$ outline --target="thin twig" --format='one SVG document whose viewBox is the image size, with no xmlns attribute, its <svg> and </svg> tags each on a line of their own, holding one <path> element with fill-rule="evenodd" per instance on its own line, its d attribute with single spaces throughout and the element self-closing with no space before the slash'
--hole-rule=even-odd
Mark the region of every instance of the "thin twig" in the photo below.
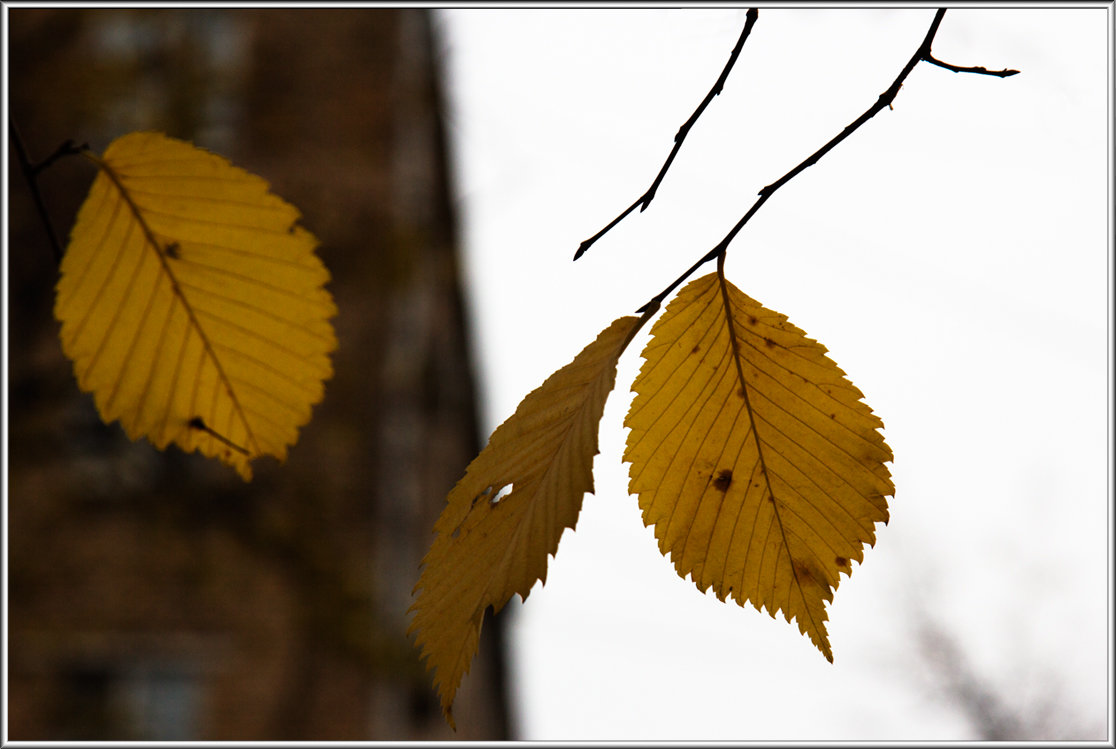
<svg viewBox="0 0 1116 749">
<path fill-rule="evenodd" d="M 649 206 L 655 195 L 659 186 L 681 147 L 691 128 L 714 98 L 721 93 L 728 76 L 738 57 L 746 40 L 758 18 L 758 10 L 754 8 L 747 12 L 745 26 L 725 66 L 715 84 L 691 116 L 680 128 L 674 139 L 674 146 L 649 189 L 628 208 L 592 237 L 582 242 L 574 256 L 575 261 L 579 258 L 601 237 L 639 207 L 641 212 Z"/>
<path fill-rule="evenodd" d="M 56 265 L 60 264 L 63 256 L 62 246 L 54 229 L 38 186 L 38 175 L 56 161 L 64 156 L 80 154 L 84 150 L 88 150 L 88 145 L 76 146 L 72 140 L 68 140 L 57 148 L 48 158 L 37 164 L 30 160 L 26 147 L 14 119 L 9 119 L 9 126 L 11 141 L 16 151 L 21 168 L 31 193 L 34 204 L 46 230 Z"/>
<path fill-rule="evenodd" d="M 1020 71 L 1012 69 L 1007 69 L 996 71 L 990 71 L 981 66 L 971 67 L 956 66 L 939 60 L 928 53 L 923 59 L 927 62 L 951 71 L 957 73 L 969 73 L 986 75 L 1004 78 L 1020 73 Z"/>
<path fill-rule="evenodd" d="M 703 264 L 724 254 L 728 246 L 745 225 L 774 192 L 806 169 L 819 161 L 823 156 L 882 110 L 890 107 L 906 78 L 918 63 L 925 60 L 957 72 L 969 72 L 1006 77 L 1019 71 L 990 72 L 983 68 L 962 68 L 937 61 L 931 56 L 931 46 L 946 11 L 939 8 L 921 44 L 888 89 L 880 95 L 875 103 L 859 117 L 843 129 L 839 134 L 778 180 L 759 191 L 759 198 L 722 240 L 665 289 L 635 312 L 639 313 L 660 303 Z"/>
</svg>

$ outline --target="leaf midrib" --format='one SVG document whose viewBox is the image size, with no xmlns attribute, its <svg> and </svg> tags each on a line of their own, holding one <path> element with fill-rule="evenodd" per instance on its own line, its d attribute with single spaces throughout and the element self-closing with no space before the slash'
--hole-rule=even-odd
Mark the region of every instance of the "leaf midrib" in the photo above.
<svg viewBox="0 0 1116 749">
<path fill-rule="evenodd" d="M 246 430 L 248 440 L 252 446 L 254 454 L 259 454 L 260 450 L 255 434 L 232 385 L 231 381 L 217 356 L 213 345 L 178 284 L 177 278 L 160 248 L 160 244 L 144 218 L 142 212 L 129 193 L 121 178 L 105 159 L 86 151 L 82 152 L 95 163 L 111 181 L 129 208 L 133 216 L 143 231 L 147 244 L 155 254 L 170 284 L 172 291 L 185 310 L 190 323 L 196 331 L 206 352 L 213 363 L 229 397 Z"/>
<path fill-rule="evenodd" d="M 730 300 L 727 281 L 723 273 L 724 253 L 718 257 L 716 277 L 719 286 L 734 362 L 741 388 L 745 409 L 751 421 L 753 433 L 755 437 L 757 457 L 760 464 L 764 482 L 772 501 L 772 508 L 782 541 L 783 546 L 790 562 L 790 570 L 802 607 L 803 613 L 810 621 L 810 631 L 818 634 L 819 641 L 824 643 L 822 623 L 815 621 L 795 565 L 782 515 L 763 453 L 764 441 L 760 436 L 756 415 L 750 402 L 749 385 L 744 377 L 742 359 L 736 334 L 732 305 Z M 827 647 L 822 651 L 829 661 L 833 661 Z"/>
</svg>

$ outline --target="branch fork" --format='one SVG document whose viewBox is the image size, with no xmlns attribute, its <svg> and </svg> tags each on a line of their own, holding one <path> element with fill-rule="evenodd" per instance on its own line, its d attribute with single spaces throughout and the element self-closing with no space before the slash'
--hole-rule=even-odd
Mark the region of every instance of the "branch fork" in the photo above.
<svg viewBox="0 0 1116 749">
<path fill-rule="evenodd" d="M 762 188 L 758 193 L 758 199 L 723 239 L 666 288 L 637 310 L 637 314 L 656 308 L 675 289 L 705 263 L 714 259 L 722 259 L 732 241 L 754 214 L 777 190 L 806 169 L 816 163 L 827 153 L 886 107 L 890 109 L 906 78 L 919 63 L 924 61 L 955 73 L 968 73 L 1006 78 L 1018 74 L 1019 70 L 1009 69 L 991 71 L 982 66 L 966 67 L 943 62 L 932 55 L 931 46 L 947 9 L 939 9 L 920 45 L 893 82 L 877 99 L 873 105 L 832 139 L 776 181 Z M 704 100 L 679 130 L 675 138 L 675 145 L 651 186 L 637 201 L 596 234 L 582 243 L 574 255 L 574 260 L 578 259 L 601 237 L 638 207 L 642 210 L 647 208 L 691 128 L 714 97 L 720 93 L 733 66 L 758 17 L 758 10 L 754 8 L 748 11 L 745 26 L 722 73 Z"/>
</svg>

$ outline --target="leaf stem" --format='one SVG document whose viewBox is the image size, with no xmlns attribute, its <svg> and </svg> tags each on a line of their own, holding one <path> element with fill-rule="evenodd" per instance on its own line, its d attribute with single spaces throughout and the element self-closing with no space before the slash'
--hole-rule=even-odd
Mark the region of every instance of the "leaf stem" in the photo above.
<svg viewBox="0 0 1116 749">
<path fill-rule="evenodd" d="M 205 432 L 222 443 L 248 457 L 252 457 L 248 450 L 241 446 L 236 444 L 208 426 L 200 416 L 196 416 L 188 421 L 188 427 Z"/>
<path fill-rule="evenodd" d="M 665 289 L 636 311 L 640 314 L 651 306 L 660 304 L 669 294 L 705 263 L 724 254 L 729 245 L 744 226 L 767 200 L 781 187 L 805 170 L 816 163 L 831 150 L 885 108 L 889 108 L 907 77 L 919 62 L 925 61 L 956 72 L 968 72 L 1005 77 L 1020 72 L 1013 70 L 991 72 L 982 67 L 972 68 L 962 68 L 938 61 L 931 55 L 931 46 L 947 9 L 938 9 L 920 45 L 894 81 L 877 99 L 875 103 L 837 135 L 774 183 L 769 184 L 760 190 L 758 199 L 722 240 Z"/>
<path fill-rule="evenodd" d="M 30 159 L 25 143 L 13 118 L 9 118 L 9 130 L 12 144 L 15 149 L 20 166 L 28 185 L 34 204 L 47 233 L 55 263 L 60 265 L 63 254 L 62 246 L 52 224 L 38 185 L 38 175 L 56 161 L 65 156 L 79 154 L 88 149 L 87 143 L 77 147 L 72 140 L 65 141 L 47 158 L 37 164 Z"/>
<path fill-rule="evenodd" d="M 674 145 L 665 162 L 648 190 L 630 206 L 596 234 L 581 243 L 574 256 L 576 262 L 596 241 L 639 207 L 641 212 L 649 206 L 666 174 L 689 132 L 700 116 L 715 97 L 721 93 L 728 76 L 738 57 L 746 40 L 758 18 L 758 9 L 752 8 L 747 13 L 745 26 L 722 72 L 709 92 L 690 117 L 680 128 L 674 139 Z"/>
</svg>

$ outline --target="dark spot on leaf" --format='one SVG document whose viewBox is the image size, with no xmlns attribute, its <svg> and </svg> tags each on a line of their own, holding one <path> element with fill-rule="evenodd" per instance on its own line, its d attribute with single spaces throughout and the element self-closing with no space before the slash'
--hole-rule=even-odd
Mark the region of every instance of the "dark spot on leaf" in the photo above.
<svg viewBox="0 0 1116 749">
<path fill-rule="evenodd" d="M 713 482 L 714 488 L 722 493 L 726 493 L 732 481 L 732 471 L 729 469 L 722 469 L 715 480 Z"/>
<path fill-rule="evenodd" d="M 191 428 L 206 431 L 208 428 L 202 418 L 198 416 L 196 416 L 189 420 L 188 425 Z"/>
<path fill-rule="evenodd" d="M 690 354 L 695 354 L 699 352 L 700 350 L 700 344 L 695 344 L 691 350 Z"/>
<path fill-rule="evenodd" d="M 838 567 L 844 568 L 849 566 L 849 561 L 847 558 L 840 556 L 835 556 L 835 562 Z"/>
<path fill-rule="evenodd" d="M 765 336 L 764 343 L 767 348 L 774 348 L 778 345 L 770 338 Z"/>
<path fill-rule="evenodd" d="M 166 256 L 173 259 L 180 259 L 180 244 L 177 242 L 172 242 L 167 244 L 164 250 Z"/>
<path fill-rule="evenodd" d="M 749 315 L 748 318 L 748 324 L 754 326 L 758 324 L 758 319 L 757 317 L 753 315 Z"/>
<path fill-rule="evenodd" d="M 817 582 L 817 578 L 812 570 L 804 563 L 798 560 L 794 560 L 793 565 L 796 578 L 800 585 L 810 582 Z"/>
<path fill-rule="evenodd" d="M 745 396 L 743 387 L 741 387 L 737 389 L 736 393 L 737 397 L 744 398 L 744 395 Z"/>
<path fill-rule="evenodd" d="M 835 419 L 836 415 L 835 413 L 832 413 L 828 416 L 832 419 Z"/>
</svg>

